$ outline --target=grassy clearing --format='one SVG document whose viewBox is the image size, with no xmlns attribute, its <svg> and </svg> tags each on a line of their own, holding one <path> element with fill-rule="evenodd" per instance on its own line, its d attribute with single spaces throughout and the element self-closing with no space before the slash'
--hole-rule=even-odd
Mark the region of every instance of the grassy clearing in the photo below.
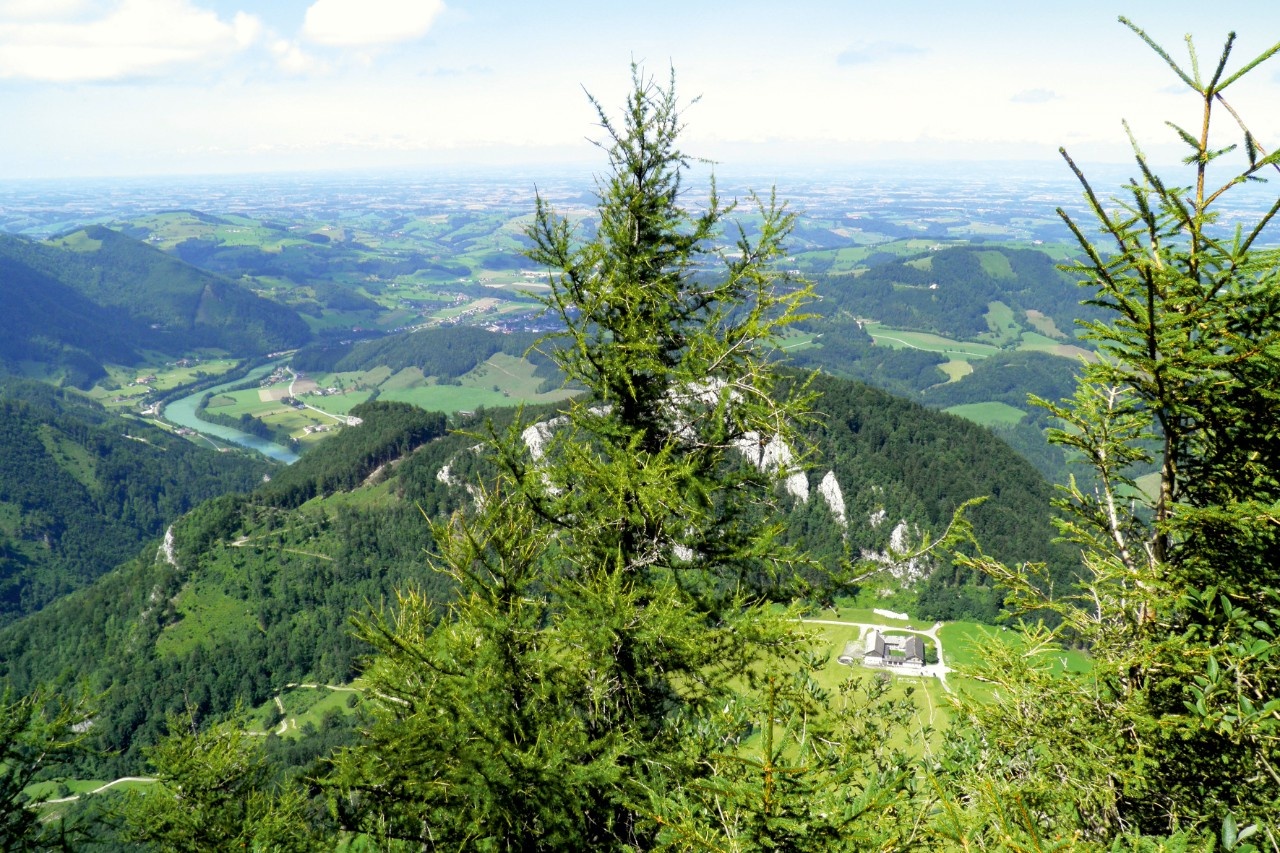
<svg viewBox="0 0 1280 853">
<path fill-rule="evenodd" d="M 1027 309 L 1026 314 L 1027 320 L 1038 333 L 1051 339 L 1060 340 L 1067 336 L 1057 327 L 1054 320 L 1041 312 L 1034 309 Z"/>
<path fill-rule="evenodd" d="M 956 415 L 985 426 L 1011 426 L 1016 424 L 1026 417 L 1027 413 L 1020 409 L 1002 402 L 990 401 L 986 402 L 957 405 L 943 410 L 948 413 Z"/>
<path fill-rule="evenodd" d="M 989 330 L 988 334 L 993 343 L 999 346 L 1016 343 L 1019 339 L 1022 329 L 1015 319 L 1013 310 L 1006 304 L 1000 301 L 993 301 L 988 304 L 988 309 L 985 317 Z"/>
<path fill-rule="evenodd" d="M 562 394 L 543 395 L 538 392 L 544 379 L 535 375 L 536 366 L 525 359 L 502 353 L 496 353 L 485 362 L 479 365 L 461 378 L 462 386 L 468 387 L 496 389 L 507 396 L 517 400 L 530 401 L 543 397 L 564 398 Z"/>
<path fill-rule="evenodd" d="M 994 250 L 976 252 L 983 270 L 993 278 L 1009 280 L 1017 277 L 1006 255 L 1002 252 Z"/>
<path fill-rule="evenodd" d="M 230 631 L 253 631 L 258 629 L 255 619 L 245 608 L 245 602 L 228 595 L 219 589 L 202 588 L 198 580 L 195 585 L 188 586 L 180 594 L 176 604 L 179 620 L 165 627 L 156 640 L 156 652 L 161 655 L 181 655 L 208 641 L 208 637 L 224 635 Z"/>
<path fill-rule="evenodd" d="M 803 332 L 796 329 L 787 329 L 778 338 L 776 342 L 779 349 L 786 351 L 807 349 L 817 344 L 819 336 L 809 332 Z"/>
<path fill-rule="evenodd" d="M 500 391 L 475 387 L 464 387 L 445 385 L 433 385 L 428 387 L 386 391 L 378 399 L 409 402 L 431 411 L 440 411 L 450 414 L 462 411 L 474 411 L 481 407 L 491 408 L 512 406 L 516 401 Z"/>
<path fill-rule="evenodd" d="M 976 667 L 983 658 L 975 645 L 980 642 L 992 639 L 1009 644 L 1021 643 L 1021 636 L 1016 630 L 1006 627 L 1000 627 L 965 621 L 946 622 L 939 630 L 939 636 L 943 643 L 948 667 Z M 1089 671 L 1091 664 L 1087 654 L 1077 649 L 1063 649 L 1053 653 L 1050 659 L 1051 668 L 1055 673 L 1069 672 L 1080 673 Z"/>
<path fill-rule="evenodd" d="M 997 347 L 989 344 L 959 341 L 932 334 L 891 328 L 874 322 L 866 322 L 864 328 L 878 345 L 885 345 L 896 348 L 911 348 L 957 356 L 972 358 L 980 358 L 987 357 L 999 351 Z"/>
<path fill-rule="evenodd" d="M 1025 331 L 1021 335 L 1019 349 L 1024 350 L 1045 352 L 1051 354 L 1057 354 L 1067 346 L 1060 341 L 1037 332 Z"/>
<path fill-rule="evenodd" d="M 943 364 L 939 365 L 939 369 L 943 371 L 948 377 L 948 382 L 955 382 L 972 373 L 973 369 L 972 364 L 968 361 L 954 358 Z"/>
<path fill-rule="evenodd" d="M 274 734 L 290 740 L 302 739 L 320 729 L 326 716 L 334 713 L 344 715 L 353 714 L 363 698 L 362 689 L 357 685 L 328 685 L 308 684 L 288 687 L 269 700 L 245 712 L 238 719 L 237 724 L 248 732 L 258 734 Z"/>
</svg>

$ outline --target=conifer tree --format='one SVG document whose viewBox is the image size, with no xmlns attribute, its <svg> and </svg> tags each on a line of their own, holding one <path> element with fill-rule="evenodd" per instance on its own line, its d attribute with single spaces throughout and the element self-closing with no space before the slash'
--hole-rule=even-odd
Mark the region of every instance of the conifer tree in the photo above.
<svg viewBox="0 0 1280 853">
<path fill-rule="evenodd" d="M 1085 325 L 1100 358 L 1083 366 L 1075 398 L 1046 406 L 1064 425 L 1053 437 L 1090 464 L 1096 488 L 1070 483 L 1061 491 L 1062 532 L 1084 555 L 1079 589 L 1053 591 L 1031 566 L 1009 570 L 989 560 L 978 561 L 1013 590 L 1013 603 L 1027 611 L 1048 607 L 1062 620 L 1056 629 L 1032 628 L 1017 652 L 993 643 L 981 676 L 996 683 L 993 703 L 970 707 L 971 739 L 957 739 L 971 773 L 961 785 L 981 827 L 1014 826 L 1007 837 L 1051 836 L 1078 845 L 1127 833 L 1228 832 L 1236 843 L 1235 826 L 1276 824 L 1280 799 L 1280 474 L 1280 255 L 1260 242 L 1280 203 L 1266 203 L 1250 221 L 1228 222 L 1223 203 L 1280 166 L 1280 152 L 1267 152 L 1224 93 L 1280 48 L 1278 43 L 1236 70 L 1228 70 L 1235 36 L 1230 34 L 1216 63 L 1203 69 L 1188 36 L 1189 65 L 1180 65 L 1145 32 L 1121 18 L 1198 99 L 1202 121 L 1192 130 L 1169 124 L 1187 149 L 1188 176 L 1168 179 L 1153 168 L 1131 133 L 1137 173 L 1116 199 L 1105 201 L 1064 150 L 1097 223 L 1097 236 L 1060 210 L 1084 253 L 1073 269 L 1109 318 Z M 1065 643 L 1084 645 L 1093 659 L 1087 673 L 1052 673 L 1058 649 Z M 1242 144 L 1218 147 L 1224 119 Z M 1136 477 L 1154 468 L 1157 487 L 1142 488 Z"/>
<path fill-rule="evenodd" d="M 528 254 L 552 273 L 545 305 L 563 326 L 548 354 L 583 393 L 552 421 L 489 434 L 482 449 L 494 473 L 491 483 L 475 485 L 479 509 L 437 529 L 438 567 L 456 583 L 460 596 L 447 614 L 432 613 L 424 597 L 406 591 L 394 612 L 362 620 L 361 631 L 380 653 L 368 676 L 381 703 L 366 744 L 338 760 L 335 804 L 351 826 L 418 845 L 504 849 L 613 849 L 650 847 L 660 828 L 650 806 L 654 792 L 675 790 L 706 773 L 704 757 L 731 737 L 719 712 L 754 678 L 766 656 L 789 654 L 806 643 L 795 622 L 764 605 L 762 594 L 789 582 L 796 561 L 769 523 L 774 479 L 794 446 L 793 422 L 804 400 L 777 398 L 772 359 L 776 334 L 796 319 L 809 290 L 776 269 L 793 217 L 774 199 L 751 198 L 754 212 L 725 246 L 723 230 L 735 205 L 722 202 L 713 183 L 694 208 L 683 182 L 693 162 L 677 145 L 683 119 L 672 81 L 664 87 L 633 67 L 633 85 L 620 120 L 596 103 L 610 172 L 598 180 L 597 220 L 577 227 L 538 198 Z"/>
<path fill-rule="evenodd" d="M 66 849 L 70 841 L 60 818 L 42 816 L 38 808 L 39 800 L 30 796 L 27 788 L 45 773 L 70 759 L 83 749 L 84 731 L 92 712 L 84 701 L 69 701 L 40 690 L 23 697 L 16 697 L 7 689 L 0 697 L 0 850 L 11 851 Z"/>
</svg>

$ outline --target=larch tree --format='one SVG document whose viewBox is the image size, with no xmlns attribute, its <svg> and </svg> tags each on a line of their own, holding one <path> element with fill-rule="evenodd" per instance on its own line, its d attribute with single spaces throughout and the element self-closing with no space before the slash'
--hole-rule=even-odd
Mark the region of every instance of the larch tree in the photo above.
<svg viewBox="0 0 1280 853">
<path fill-rule="evenodd" d="M 1047 609 L 1057 615 L 1057 627 L 1028 627 L 1023 646 L 989 643 L 980 676 L 994 683 L 993 700 L 968 707 L 969 738 L 955 738 L 959 795 L 943 822 L 951 837 L 1001 842 L 1117 845 L 1116 849 L 1151 849 L 1143 834 L 1188 842 L 1210 832 L 1232 850 L 1248 827 L 1274 832 L 1280 808 L 1280 453 L 1280 253 L 1264 244 L 1280 201 L 1238 198 L 1280 165 L 1280 152 L 1266 152 L 1226 92 L 1280 48 L 1278 43 L 1234 71 L 1229 69 L 1235 34 L 1229 36 L 1217 61 L 1203 68 L 1188 36 L 1189 64 L 1179 64 L 1142 30 L 1121 19 L 1170 69 L 1199 102 L 1200 123 L 1190 129 L 1168 124 L 1187 149 L 1183 177 L 1158 174 L 1130 132 L 1136 172 L 1117 198 L 1104 199 L 1064 150 L 1095 221 L 1093 229 L 1058 211 L 1078 240 L 1083 258 L 1071 268 L 1108 318 L 1084 324 L 1099 356 L 1083 366 L 1074 398 L 1046 405 L 1063 426 L 1052 435 L 1091 468 L 1088 486 L 1073 481 L 1062 488 L 1060 530 L 1083 554 L 1082 577 L 1076 590 L 1054 590 L 1032 565 L 1009 569 L 985 558 L 975 561 L 1013 590 L 1011 603 L 1025 612 Z M 1093 660 L 1088 672 L 1057 672 L 1064 644 L 1084 646 Z M 1240 143 L 1222 145 L 1223 122 Z"/>
<path fill-rule="evenodd" d="M 766 595 L 788 585 L 800 558 L 783 546 L 770 519 L 777 475 L 799 454 L 791 424 L 804 411 L 804 393 L 779 395 L 775 378 L 776 338 L 799 314 L 810 290 L 778 269 L 793 216 L 772 198 L 750 198 L 750 215 L 725 236 L 734 205 L 721 200 L 714 185 L 694 204 L 684 182 L 694 162 L 677 146 L 683 120 L 673 81 L 663 86 L 633 67 L 633 85 L 619 120 L 595 102 L 610 170 L 598 182 L 595 219 L 574 225 L 538 197 L 527 254 L 551 273 L 544 303 L 562 327 L 545 348 L 572 384 L 585 390 L 555 418 L 484 435 L 482 451 L 494 476 L 474 486 L 478 507 L 437 528 L 436 568 L 455 582 L 459 597 L 443 615 L 410 590 L 392 611 L 361 619 L 360 632 L 379 652 L 367 675 L 378 708 L 364 744 L 339 758 L 334 776 L 336 808 L 351 827 L 416 846 L 491 849 L 630 849 L 651 847 L 662 830 L 653 799 L 707 774 L 707 756 L 741 737 L 734 698 L 776 659 L 795 655 L 807 642 L 791 614 L 768 605 Z"/>
</svg>

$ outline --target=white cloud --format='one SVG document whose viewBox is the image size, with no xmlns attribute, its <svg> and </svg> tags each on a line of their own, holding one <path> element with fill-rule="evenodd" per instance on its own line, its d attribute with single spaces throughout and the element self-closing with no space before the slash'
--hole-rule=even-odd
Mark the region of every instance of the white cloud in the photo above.
<svg viewBox="0 0 1280 853">
<path fill-rule="evenodd" d="M 220 19 L 215 13 L 192 6 L 189 0 L 121 0 L 103 14 L 67 20 L 64 12 L 71 7 L 67 2 L 49 4 L 52 14 L 22 20 L 0 19 L 0 78 L 22 78 L 57 82 L 104 81 L 152 75 L 176 66 L 225 55 L 252 44 L 262 28 L 256 17 L 240 12 L 230 24 Z M 3 7 L 28 6 L 26 0 Z"/>
<path fill-rule="evenodd" d="M 334 46 L 372 46 L 413 40 L 425 35 L 444 8 L 443 0 L 316 0 L 308 9 L 305 15 L 303 33 L 308 40 L 320 44 Z"/>
<path fill-rule="evenodd" d="M 279 39 L 272 42 L 270 49 L 281 70 L 291 74 L 303 74 L 318 70 L 320 66 L 314 58 L 304 52 L 298 43 L 283 39 Z"/>
<path fill-rule="evenodd" d="M 263 30 L 262 22 L 259 18 L 239 10 L 232 19 L 233 34 L 237 45 L 242 48 L 249 47 L 257 41 Z"/>
</svg>

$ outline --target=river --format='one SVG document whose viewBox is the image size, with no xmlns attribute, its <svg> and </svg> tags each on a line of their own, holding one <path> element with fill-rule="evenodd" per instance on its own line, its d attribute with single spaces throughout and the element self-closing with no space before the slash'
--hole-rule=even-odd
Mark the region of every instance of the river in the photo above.
<svg viewBox="0 0 1280 853">
<path fill-rule="evenodd" d="M 288 464 L 294 462 L 299 458 L 298 454 L 286 447 L 254 435 L 233 428 L 204 421 L 197 418 L 194 412 L 204 395 L 219 392 L 254 379 L 267 375 L 278 365 L 277 361 L 253 369 L 245 376 L 230 382 L 208 388 L 166 404 L 163 411 L 163 419 L 175 425 L 192 429 L 205 436 L 213 436 L 257 451 L 268 457 Z"/>
</svg>

